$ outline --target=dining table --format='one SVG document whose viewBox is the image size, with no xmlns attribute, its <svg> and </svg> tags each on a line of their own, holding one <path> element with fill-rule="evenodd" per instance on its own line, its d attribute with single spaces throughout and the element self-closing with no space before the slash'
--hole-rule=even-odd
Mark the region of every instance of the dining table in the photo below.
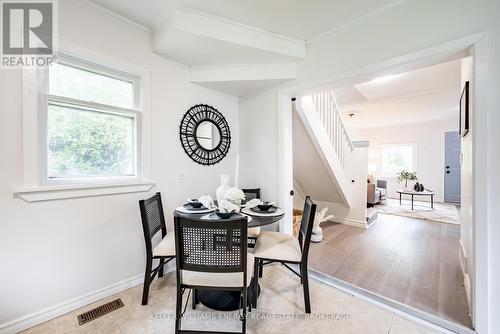
<svg viewBox="0 0 500 334">
<path fill-rule="evenodd" d="M 205 306 L 211 309 L 222 311 L 232 311 L 240 309 L 240 293 L 236 291 L 206 290 L 197 290 L 197 302 L 201 302 Z M 238 213 L 242 215 L 251 217 L 248 226 L 249 228 L 254 227 L 259 227 L 273 224 L 280 221 L 284 217 L 284 213 L 273 215 L 261 215 L 263 214 L 255 215 Z M 177 212 L 180 216 L 188 218 L 199 218 L 205 216 L 206 219 L 213 220 L 214 222 L 223 220 L 214 214 L 210 214 L 208 218 L 206 213 L 193 213 Z M 251 289 L 248 294 L 249 303 L 253 298 Z"/>
</svg>

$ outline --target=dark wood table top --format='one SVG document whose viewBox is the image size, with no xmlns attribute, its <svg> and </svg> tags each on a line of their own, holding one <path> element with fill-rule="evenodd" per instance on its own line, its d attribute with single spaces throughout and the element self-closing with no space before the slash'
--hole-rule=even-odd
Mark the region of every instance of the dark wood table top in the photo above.
<svg viewBox="0 0 500 334">
<path fill-rule="evenodd" d="M 272 224 L 279 221 L 280 220 L 284 217 L 284 213 L 283 214 L 275 216 L 276 215 L 264 216 L 251 216 L 252 220 L 248 225 L 248 227 L 254 227 L 267 225 Z M 176 211 L 180 216 L 199 219 L 204 216 L 212 213 L 184 213 L 180 212 Z M 210 220 L 216 221 L 219 220 L 223 220 L 214 214 L 213 214 Z M 235 217 L 235 215 L 232 216 Z"/>
</svg>

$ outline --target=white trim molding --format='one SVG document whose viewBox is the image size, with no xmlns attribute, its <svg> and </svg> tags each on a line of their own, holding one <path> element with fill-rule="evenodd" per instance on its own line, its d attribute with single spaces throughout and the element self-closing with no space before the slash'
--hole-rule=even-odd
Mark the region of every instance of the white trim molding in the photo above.
<svg viewBox="0 0 500 334">
<path fill-rule="evenodd" d="M 347 218 L 336 217 L 330 220 L 336 223 L 339 223 L 356 227 L 360 228 L 367 229 L 369 226 L 366 221 L 360 221 Z"/>
<path fill-rule="evenodd" d="M 28 202 L 32 202 L 62 199 L 150 191 L 155 184 L 151 179 L 151 74 L 150 70 L 133 65 L 65 42 L 61 42 L 60 51 L 67 57 L 74 57 L 83 62 L 94 63 L 131 76 L 137 81 L 137 88 L 135 92 L 135 104 L 133 112 L 140 113 L 140 117 L 137 118 L 137 153 L 137 174 L 134 178 L 123 177 L 74 180 L 72 184 L 47 184 L 43 175 L 45 151 L 41 140 L 44 129 L 43 113 L 40 106 L 40 97 L 43 92 L 43 84 L 46 79 L 46 71 L 29 69 L 23 71 L 23 184 L 13 189 L 14 195 Z"/>
<path fill-rule="evenodd" d="M 131 182 L 98 184 L 61 185 L 36 186 L 26 187 L 16 187 L 13 191 L 14 195 L 28 202 L 48 201 L 50 200 L 74 198 L 97 196 L 138 192 L 146 192 L 152 189 L 155 185 L 155 181 L 135 181 Z"/>
<path fill-rule="evenodd" d="M 55 318 L 82 307 L 98 301 L 125 290 L 134 287 L 143 283 L 144 275 L 141 274 L 121 281 L 103 288 L 91 292 L 75 298 L 22 317 L 0 325 L 0 334 L 16 333 L 39 324 Z"/>
</svg>

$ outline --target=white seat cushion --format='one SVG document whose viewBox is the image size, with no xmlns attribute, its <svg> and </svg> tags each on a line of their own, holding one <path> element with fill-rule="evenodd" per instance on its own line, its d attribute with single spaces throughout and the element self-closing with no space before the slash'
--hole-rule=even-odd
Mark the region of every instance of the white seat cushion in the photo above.
<svg viewBox="0 0 500 334">
<path fill-rule="evenodd" d="M 263 231 L 258 238 L 254 250 L 254 256 L 258 258 L 274 260 L 278 260 L 299 262 L 302 255 L 298 239 L 295 238 L 289 235 L 278 232 Z"/>
<path fill-rule="evenodd" d="M 181 276 L 182 284 L 198 286 L 223 287 L 243 287 L 243 272 L 227 273 L 197 272 L 195 271 L 181 270 Z M 250 253 L 247 253 L 247 288 L 250 284 L 253 273 L 254 263 L 254 255 Z"/>
<path fill-rule="evenodd" d="M 249 229 L 248 227 L 247 237 L 251 237 L 254 238 L 258 237 L 261 231 L 261 228 L 259 227 L 250 227 Z"/>
<path fill-rule="evenodd" d="M 153 250 L 153 256 L 174 256 L 176 255 L 175 246 L 175 236 L 173 232 L 174 231 L 171 231 L 163 238 Z"/>
</svg>

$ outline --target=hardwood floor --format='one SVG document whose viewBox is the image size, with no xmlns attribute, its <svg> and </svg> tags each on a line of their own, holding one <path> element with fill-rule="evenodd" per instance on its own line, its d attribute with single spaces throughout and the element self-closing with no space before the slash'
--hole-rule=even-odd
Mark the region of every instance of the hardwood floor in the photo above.
<svg viewBox="0 0 500 334">
<path fill-rule="evenodd" d="M 347 225 L 327 222 L 323 224 L 324 241 L 317 244 L 312 243 L 309 258 L 310 267 L 316 270 L 397 301 L 461 324 L 471 327 L 462 274 L 458 258 L 460 226 L 456 225 L 429 222 L 397 216 L 379 214 L 377 222 L 367 230 L 361 229 Z"/>
</svg>

